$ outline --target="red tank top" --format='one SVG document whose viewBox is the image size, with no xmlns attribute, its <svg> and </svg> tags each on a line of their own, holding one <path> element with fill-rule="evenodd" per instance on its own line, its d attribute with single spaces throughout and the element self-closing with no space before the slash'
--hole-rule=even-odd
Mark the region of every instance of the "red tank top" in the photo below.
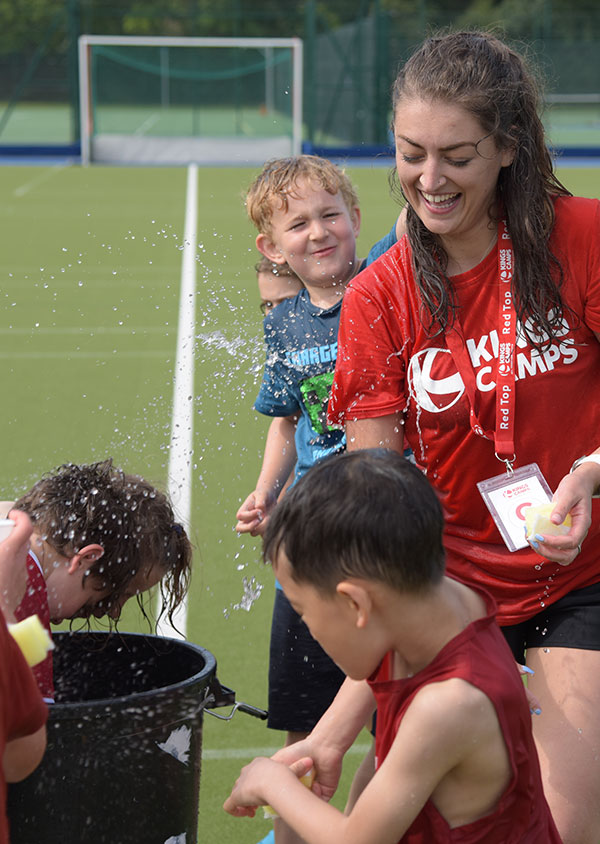
<svg viewBox="0 0 600 844">
<path fill-rule="evenodd" d="M 20 621 L 32 615 L 37 614 L 42 624 L 51 635 L 47 587 L 39 563 L 34 554 L 30 551 L 27 558 L 27 588 L 24 596 L 20 604 L 15 611 L 16 620 Z M 53 662 L 51 650 L 45 660 L 32 668 L 40 690 L 46 702 L 54 702 Z"/>
<path fill-rule="evenodd" d="M 486 601 L 488 615 L 473 622 L 443 648 L 426 668 L 412 677 L 398 680 L 389 680 L 392 654 L 388 654 L 369 681 L 377 703 L 376 755 L 379 766 L 392 746 L 400 723 L 415 694 L 426 684 L 456 677 L 461 678 L 483 691 L 494 705 L 510 757 L 512 776 L 494 811 L 488 815 L 464 826 L 451 828 L 430 799 L 398 844 L 561 844 L 543 792 L 538 758 L 531 730 L 531 716 L 522 681 L 511 652 L 495 620 L 495 607 L 492 597 L 477 589 Z"/>
</svg>

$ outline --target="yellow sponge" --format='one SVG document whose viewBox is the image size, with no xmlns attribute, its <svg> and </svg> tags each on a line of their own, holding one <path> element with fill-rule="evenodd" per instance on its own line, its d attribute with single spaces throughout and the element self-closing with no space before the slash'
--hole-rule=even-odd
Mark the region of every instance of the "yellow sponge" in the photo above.
<svg viewBox="0 0 600 844">
<path fill-rule="evenodd" d="M 299 778 L 301 783 L 310 789 L 311 788 L 315 778 L 315 773 L 314 769 L 312 769 L 304 775 Z M 268 805 L 263 806 L 264 817 L 267 819 L 274 819 L 279 817 L 278 815 L 272 807 Z"/>
<path fill-rule="evenodd" d="M 17 623 L 8 625 L 9 631 L 19 646 L 27 662 L 31 666 L 35 666 L 44 660 L 48 652 L 54 648 L 52 640 L 46 629 L 42 624 L 37 615 L 33 615 Z"/>
<path fill-rule="evenodd" d="M 547 502 L 542 504 L 529 507 L 523 509 L 523 514 L 525 518 L 527 537 L 528 540 L 532 538 L 537 534 L 552 536 L 564 535 L 569 532 L 572 522 L 570 514 L 567 515 L 563 523 L 556 525 L 550 521 L 550 516 L 555 506 L 553 502 Z"/>
</svg>

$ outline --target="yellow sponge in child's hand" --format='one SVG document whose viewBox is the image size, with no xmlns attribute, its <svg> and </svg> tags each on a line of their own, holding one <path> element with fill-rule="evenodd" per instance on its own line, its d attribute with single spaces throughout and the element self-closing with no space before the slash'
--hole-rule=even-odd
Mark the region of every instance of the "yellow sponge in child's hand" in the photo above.
<svg viewBox="0 0 600 844">
<path fill-rule="evenodd" d="M 525 518 L 526 531 L 528 540 L 532 538 L 537 534 L 552 536 L 564 535 L 568 533 L 571 527 L 572 521 L 569 513 L 561 524 L 556 525 L 549 519 L 555 505 L 552 501 L 541 504 L 529 507 L 523 509 L 523 514 Z"/>
<path fill-rule="evenodd" d="M 33 615 L 17 623 L 8 625 L 9 631 L 19 646 L 27 662 L 31 666 L 35 666 L 44 660 L 48 652 L 55 647 L 50 636 L 37 615 Z"/>
<path fill-rule="evenodd" d="M 299 778 L 300 782 L 309 789 L 311 788 L 315 778 L 315 772 L 313 767 L 307 773 Z M 280 817 L 270 805 L 264 805 L 263 810 L 265 819 L 274 819 Z"/>
</svg>

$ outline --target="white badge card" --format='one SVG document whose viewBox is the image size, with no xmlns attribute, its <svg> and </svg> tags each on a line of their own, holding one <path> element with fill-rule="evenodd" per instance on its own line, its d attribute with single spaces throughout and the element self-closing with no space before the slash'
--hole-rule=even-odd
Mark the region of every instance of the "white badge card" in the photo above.
<svg viewBox="0 0 600 844">
<path fill-rule="evenodd" d="M 477 483 L 477 486 L 483 499 L 495 522 L 506 545 L 511 552 L 527 547 L 528 544 L 525 537 L 525 518 L 523 511 L 528 507 L 549 502 L 552 498 L 551 491 L 537 464 L 533 463 L 515 470 L 511 475 L 505 473 Z"/>
</svg>

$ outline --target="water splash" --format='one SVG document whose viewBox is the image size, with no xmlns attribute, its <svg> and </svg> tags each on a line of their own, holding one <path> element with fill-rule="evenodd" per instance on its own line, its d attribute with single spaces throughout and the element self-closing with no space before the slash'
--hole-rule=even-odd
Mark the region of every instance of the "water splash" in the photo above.
<svg viewBox="0 0 600 844">
<path fill-rule="evenodd" d="M 244 575 L 243 582 L 243 592 L 241 600 L 237 603 L 231 605 L 223 611 L 225 618 L 229 618 L 230 613 L 230 609 L 237 611 L 242 610 L 249 612 L 255 602 L 259 599 L 263 589 L 263 584 L 258 581 L 255 576 L 248 577 Z"/>
</svg>

